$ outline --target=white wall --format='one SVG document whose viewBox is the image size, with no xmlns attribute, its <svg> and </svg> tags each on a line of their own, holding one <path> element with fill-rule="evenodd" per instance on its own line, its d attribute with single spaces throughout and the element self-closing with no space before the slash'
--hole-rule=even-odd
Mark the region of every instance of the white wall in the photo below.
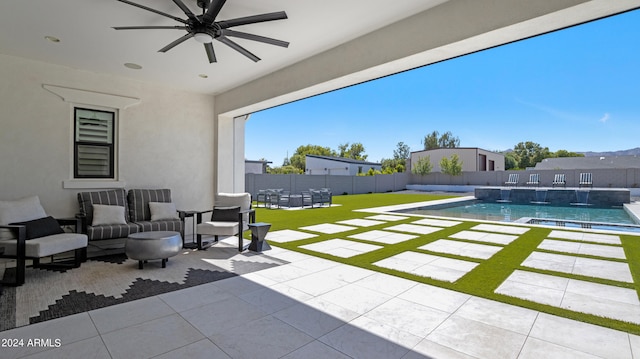
<svg viewBox="0 0 640 359">
<path fill-rule="evenodd" d="M 73 137 L 72 104 L 43 88 L 43 84 L 59 86 L 140 99 L 140 103 L 121 111 L 119 126 L 119 178 L 126 188 L 171 188 L 176 207 L 186 209 L 206 209 L 212 205 L 214 176 L 214 97 L 178 91 L 152 84 L 101 74 L 97 74 L 19 58 L 0 55 L 0 200 L 15 199 L 31 195 L 38 195 L 47 213 L 56 216 L 71 216 L 79 210 L 75 194 L 81 191 L 99 190 L 103 188 L 63 188 L 63 182 L 71 179 L 73 162 Z"/>
</svg>

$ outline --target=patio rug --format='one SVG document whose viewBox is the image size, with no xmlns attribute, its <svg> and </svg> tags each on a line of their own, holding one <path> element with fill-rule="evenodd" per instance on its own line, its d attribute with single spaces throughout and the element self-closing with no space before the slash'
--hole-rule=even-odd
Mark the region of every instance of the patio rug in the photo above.
<svg viewBox="0 0 640 359">
<path fill-rule="evenodd" d="M 138 260 L 130 260 L 123 254 L 119 254 L 89 259 L 78 268 L 63 271 L 42 269 L 27 268 L 25 284 L 19 287 L 3 287 L 0 296 L 0 331 L 135 300 L 211 282 L 284 264 L 285 262 L 268 256 L 268 252 L 261 253 L 247 252 L 239 253 L 236 247 L 219 244 L 205 251 L 186 250 L 168 260 L 166 268 L 161 268 L 161 261 L 149 261 L 142 270 L 138 269 Z M 14 268 L 6 268 L 4 276 L 13 275 Z"/>
</svg>

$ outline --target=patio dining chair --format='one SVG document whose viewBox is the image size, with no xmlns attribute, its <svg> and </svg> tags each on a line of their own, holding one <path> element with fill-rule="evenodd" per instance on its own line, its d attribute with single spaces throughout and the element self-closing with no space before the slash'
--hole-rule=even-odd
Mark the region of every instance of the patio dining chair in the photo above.
<svg viewBox="0 0 640 359">
<path fill-rule="evenodd" d="M 518 184 L 519 178 L 519 174 L 515 173 L 511 173 L 513 174 L 509 174 L 508 180 L 505 183 L 505 185 L 509 186 L 510 185 L 517 186 Z"/>
<path fill-rule="evenodd" d="M 555 174 L 554 177 L 554 179 L 552 183 L 552 187 L 554 187 L 558 185 L 562 185 L 564 188 L 566 185 L 565 174 Z"/>
<path fill-rule="evenodd" d="M 579 183 L 579 187 L 591 187 L 593 186 L 592 177 L 592 173 L 580 173 Z"/>
<path fill-rule="evenodd" d="M 529 179 L 529 181 L 525 184 L 530 185 L 534 185 L 538 186 L 540 185 L 539 174 L 535 173 L 536 174 L 530 174 Z"/>
</svg>

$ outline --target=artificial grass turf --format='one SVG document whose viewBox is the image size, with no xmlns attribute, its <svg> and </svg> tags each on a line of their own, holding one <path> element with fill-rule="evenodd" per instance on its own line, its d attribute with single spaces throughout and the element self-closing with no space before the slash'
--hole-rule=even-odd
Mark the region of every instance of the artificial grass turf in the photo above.
<svg viewBox="0 0 640 359">
<path fill-rule="evenodd" d="M 640 288 L 634 283 L 640 283 L 640 237 L 624 235 L 620 236 L 630 269 L 635 282 L 631 284 L 610 280 L 522 267 L 521 263 L 534 251 L 557 253 L 552 251 L 536 249 L 549 234 L 552 228 L 532 227 L 497 253 L 486 260 L 420 250 L 419 247 L 463 230 L 467 230 L 481 222 L 462 220 L 455 226 L 441 229 L 436 232 L 394 244 L 385 244 L 349 238 L 349 240 L 383 246 L 381 249 L 348 258 L 343 258 L 305 249 L 300 246 L 336 238 L 347 238 L 352 235 L 373 230 L 381 230 L 392 225 L 414 222 L 417 217 L 411 217 L 404 220 L 367 227 L 358 227 L 352 230 L 335 234 L 325 234 L 319 233 L 313 238 L 287 243 L 270 243 L 273 245 L 315 256 L 388 274 L 472 295 L 615 329 L 635 334 L 640 334 L 640 325 L 578 312 L 495 293 L 495 289 L 516 270 L 523 270 L 562 277 L 634 289 L 640 293 Z M 272 223 L 271 231 L 286 229 L 297 230 L 301 227 L 325 223 L 336 223 L 343 220 L 368 217 L 374 214 L 354 211 L 360 209 L 449 198 L 453 196 L 418 194 L 383 193 L 376 194 L 333 196 L 333 203 L 338 206 L 299 210 L 257 209 L 257 221 Z M 453 283 L 415 275 L 408 273 L 373 265 L 373 263 L 406 251 L 430 254 L 478 263 L 474 269 Z M 584 255 L 570 254 L 574 256 L 620 261 L 620 260 Z"/>
</svg>

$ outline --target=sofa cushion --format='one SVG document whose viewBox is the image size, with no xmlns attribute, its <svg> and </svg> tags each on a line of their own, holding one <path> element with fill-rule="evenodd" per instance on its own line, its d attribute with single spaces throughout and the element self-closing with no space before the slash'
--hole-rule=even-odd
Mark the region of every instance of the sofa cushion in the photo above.
<svg viewBox="0 0 640 359">
<path fill-rule="evenodd" d="M 132 189 L 128 191 L 129 213 L 129 220 L 133 222 L 147 221 L 151 221 L 151 214 L 149 206 L 149 202 L 171 202 L 171 193 L 170 189 Z"/>
<path fill-rule="evenodd" d="M 33 239 L 26 242 L 25 251 L 27 257 L 38 258 L 86 247 L 88 243 L 87 235 L 75 233 L 61 233 Z M 17 240 L 0 240 L 0 246 L 5 247 L 5 254 L 11 256 L 16 254 Z"/>
<path fill-rule="evenodd" d="M 232 236 L 238 234 L 238 221 L 228 222 L 204 222 L 198 224 L 196 229 L 198 234 L 207 235 L 213 235 Z"/>
<path fill-rule="evenodd" d="M 25 226 L 25 235 L 27 240 L 38 238 L 50 235 L 64 233 L 64 230 L 60 226 L 57 220 L 50 216 L 45 217 L 29 221 L 12 223 L 10 224 L 15 225 L 21 225 Z"/>
<path fill-rule="evenodd" d="M 150 209 L 151 217 L 151 221 L 153 221 L 179 219 L 175 204 L 171 202 L 165 202 L 167 203 L 159 202 L 149 202 L 148 204 Z"/>
<path fill-rule="evenodd" d="M 182 221 L 178 219 L 172 220 L 148 221 L 143 221 L 135 222 L 140 228 L 140 232 L 153 231 L 167 231 L 182 232 Z"/>
<path fill-rule="evenodd" d="M 107 225 L 97 226 L 87 226 L 87 233 L 89 240 L 98 240 L 120 238 L 126 238 L 129 234 L 134 233 L 140 232 L 140 227 L 134 223 L 128 223 L 124 224 Z"/>
<path fill-rule="evenodd" d="M 93 220 L 93 204 L 123 206 L 125 210 L 124 216 L 126 221 L 130 221 L 129 217 L 128 204 L 126 198 L 126 193 L 124 189 L 116 189 L 114 190 L 92 192 L 81 192 L 77 194 L 80 210 L 80 214 L 86 216 L 87 224 L 91 224 Z"/>
<path fill-rule="evenodd" d="M 113 205 L 107 205 L 93 204 L 93 219 L 91 223 L 92 226 L 111 225 L 122 224 L 126 224 L 125 215 L 125 207 L 121 206 Z"/>
</svg>

